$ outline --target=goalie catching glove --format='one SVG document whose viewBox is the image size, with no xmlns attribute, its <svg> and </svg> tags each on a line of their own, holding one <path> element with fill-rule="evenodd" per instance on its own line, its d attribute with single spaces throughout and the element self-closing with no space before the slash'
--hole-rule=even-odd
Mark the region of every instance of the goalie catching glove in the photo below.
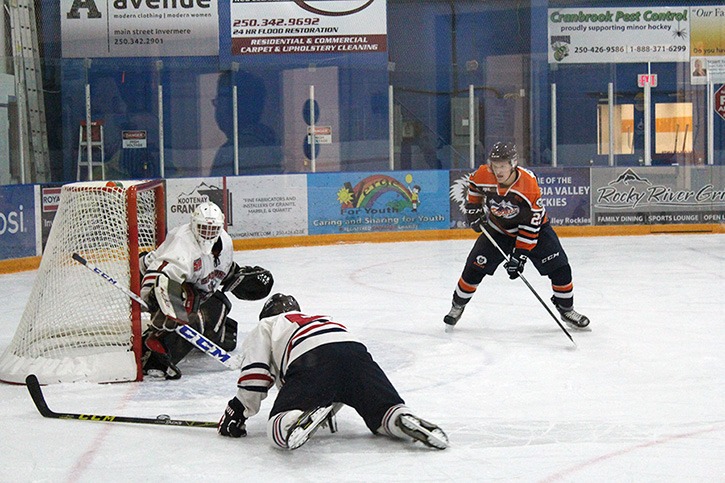
<svg viewBox="0 0 725 483">
<path fill-rule="evenodd" d="M 246 420 L 244 416 L 244 405 L 234 396 L 229 402 L 218 424 L 218 433 L 223 436 L 238 438 L 247 435 L 245 424 Z"/>
<path fill-rule="evenodd" d="M 228 274 L 222 282 L 222 290 L 226 292 L 231 291 L 238 298 L 242 300 L 258 300 L 267 297 L 271 291 L 274 281 L 271 272 L 259 266 L 241 266 L 234 262 Z"/>
</svg>

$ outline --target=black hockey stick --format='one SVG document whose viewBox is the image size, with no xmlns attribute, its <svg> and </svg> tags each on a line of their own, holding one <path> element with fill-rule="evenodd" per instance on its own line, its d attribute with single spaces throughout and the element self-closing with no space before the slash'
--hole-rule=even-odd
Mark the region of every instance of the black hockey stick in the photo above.
<svg viewBox="0 0 725 483">
<path fill-rule="evenodd" d="M 174 330 L 176 333 L 198 349 L 230 369 L 239 369 L 241 366 L 241 361 L 239 357 L 231 355 L 218 346 L 213 342 L 188 325 L 178 325 Z M 125 286 L 121 285 L 112 277 L 77 253 L 73 253 L 72 258 L 79 263 L 108 282 L 136 302 L 145 309 L 148 310 L 148 306 L 144 300 Z"/>
<path fill-rule="evenodd" d="M 573 344 L 576 348 L 577 345 L 570 334 L 557 318 L 549 307 L 522 274 L 520 272 L 519 277 L 531 291 L 548 312 L 557 324 Z M 494 245 L 503 256 L 506 261 L 509 261 L 510 257 L 504 252 L 485 227 L 482 227 L 482 231 L 493 245 Z"/>
<path fill-rule="evenodd" d="M 207 428 L 216 428 L 218 423 L 214 422 L 187 420 L 175 420 L 166 415 L 160 415 L 155 418 L 148 418 L 104 415 L 72 413 L 60 413 L 52 411 L 48 406 L 43 395 L 40 384 L 37 378 L 33 373 L 27 376 L 25 381 L 29 392 L 38 410 L 43 417 L 58 419 L 71 419 L 87 421 L 124 423 L 151 424 L 184 427 Z"/>
</svg>

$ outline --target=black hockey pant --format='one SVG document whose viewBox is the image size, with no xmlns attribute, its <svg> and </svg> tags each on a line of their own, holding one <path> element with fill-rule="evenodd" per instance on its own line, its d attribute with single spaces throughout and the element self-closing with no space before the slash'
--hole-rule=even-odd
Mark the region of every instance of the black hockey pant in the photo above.
<svg viewBox="0 0 725 483">
<path fill-rule="evenodd" d="M 404 402 L 383 371 L 375 361 L 361 342 L 338 342 L 323 345 L 309 351 L 291 363 L 283 379 L 284 383 L 279 391 L 270 414 L 270 418 L 277 414 L 295 409 L 303 411 L 336 403 L 342 403 L 354 408 L 363 419 L 371 432 L 375 433 L 380 428 L 383 416 L 390 407 Z"/>
</svg>

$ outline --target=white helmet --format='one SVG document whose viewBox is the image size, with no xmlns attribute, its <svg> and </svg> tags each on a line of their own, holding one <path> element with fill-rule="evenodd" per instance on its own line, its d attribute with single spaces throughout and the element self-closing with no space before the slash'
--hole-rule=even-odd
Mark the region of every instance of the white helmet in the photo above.
<svg viewBox="0 0 725 483">
<path fill-rule="evenodd" d="M 222 228 L 224 224 L 224 215 L 220 208 L 212 202 L 204 202 L 196 207 L 191 217 L 191 228 L 201 250 L 205 254 L 210 254 L 214 245 L 219 237 Z"/>
</svg>

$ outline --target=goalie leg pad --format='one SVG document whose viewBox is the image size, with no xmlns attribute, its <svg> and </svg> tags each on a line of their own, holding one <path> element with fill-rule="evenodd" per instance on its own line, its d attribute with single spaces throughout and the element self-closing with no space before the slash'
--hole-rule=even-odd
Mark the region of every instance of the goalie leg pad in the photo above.
<svg viewBox="0 0 725 483">
<path fill-rule="evenodd" d="M 173 363 L 177 364 L 181 361 L 191 352 L 195 345 L 196 344 L 190 344 L 188 340 L 187 340 L 176 332 L 164 334 L 163 340 L 167 347 L 170 358 Z M 198 314 L 190 314 L 190 324 L 185 324 L 202 334 L 204 333 L 205 324 L 203 318 Z"/>
<path fill-rule="evenodd" d="M 237 345 L 237 335 L 238 323 L 233 319 L 227 318 L 224 325 L 221 339 L 218 344 L 224 351 L 230 352 L 236 349 Z"/>
<path fill-rule="evenodd" d="M 237 322 L 227 316 L 231 309 L 232 305 L 227 296 L 222 292 L 216 291 L 201 306 L 200 313 L 205 321 L 203 335 L 227 352 L 233 351 L 236 347 L 237 343 Z"/>
<path fill-rule="evenodd" d="M 143 374 L 155 378 L 164 378 L 170 380 L 175 380 L 181 378 L 181 372 L 172 360 L 162 339 L 159 338 L 157 333 L 153 332 L 148 332 L 144 337 L 144 342 L 142 346 L 142 358 L 141 356 Z"/>
</svg>

